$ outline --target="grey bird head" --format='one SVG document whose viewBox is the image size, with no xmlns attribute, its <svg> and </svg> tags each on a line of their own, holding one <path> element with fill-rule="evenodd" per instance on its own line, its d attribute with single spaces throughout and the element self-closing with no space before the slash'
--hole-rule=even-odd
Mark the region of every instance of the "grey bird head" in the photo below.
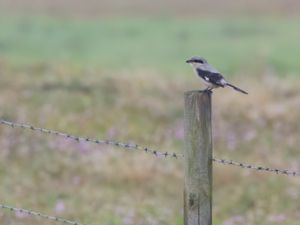
<svg viewBox="0 0 300 225">
<path fill-rule="evenodd" d="M 202 57 L 195 56 L 191 58 L 186 61 L 186 63 L 193 64 L 191 63 L 198 64 L 203 64 L 208 62 Z"/>
<path fill-rule="evenodd" d="M 190 64 L 195 70 L 199 69 L 204 71 L 208 71 L 214 73 L 219 73 L 216 69 L 209 64 L 208 64 L 207 60 L 202 57 L 196 56 L 195 56 L 191 58 L 187 60 L 186 59 L 186 63 Z"/>
</svg>

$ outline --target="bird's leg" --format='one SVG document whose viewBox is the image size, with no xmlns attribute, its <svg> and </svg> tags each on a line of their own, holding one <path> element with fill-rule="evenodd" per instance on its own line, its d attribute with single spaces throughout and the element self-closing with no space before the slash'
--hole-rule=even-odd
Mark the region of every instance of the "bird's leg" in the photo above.
<svg viewBox="0 0 300 225">
<path fill-rule="evenodd" d="M 213 87 L 209 87 L 209 86 L 203 91 L 205 92 L 212 93 L 212 91 Z"/>
</svg>

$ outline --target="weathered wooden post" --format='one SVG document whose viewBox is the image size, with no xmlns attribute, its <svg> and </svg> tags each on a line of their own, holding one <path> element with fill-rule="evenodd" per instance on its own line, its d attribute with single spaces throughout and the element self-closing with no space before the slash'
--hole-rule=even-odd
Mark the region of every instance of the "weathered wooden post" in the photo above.
<svg viewBox="0 0 300 225">
<path fill-rule="evenodd" d="M 185 125 L 185 156 L 184 158 L 185 164 L 184 209 L 184 225 L 212 225 L 212 146 L 211 123 L 211 92 L 205 91 L 190 91 L 185 93 L 184 97 L 185 103 L 184 121 Z"/>
</svg>

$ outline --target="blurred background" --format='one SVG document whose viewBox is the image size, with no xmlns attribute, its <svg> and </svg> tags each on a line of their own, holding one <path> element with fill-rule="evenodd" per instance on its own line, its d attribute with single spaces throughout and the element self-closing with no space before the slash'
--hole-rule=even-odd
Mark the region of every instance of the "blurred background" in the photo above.
<svg viewBox="0 0 300 225">
<path fill-rule="evenodd" d="M 215 89 L 213 97 L 213 130 L 214 156 L 276 168 L 300 170 L 299 138 L 300 128 L 300 25 L 300 2 L 296 0 L 278 1 L 259 0 L 245 1 L 173 0 L 157 1 L 125 0 L 121 1 L 95 0 L 84 1 L 72 0 L 0 0 L 0 116 L 4 119 L 21 122 L 82 136 L 133 142 L 164 151 L 183 153 L 183 91 L 204 88 L 184 60 L 195 55 L 203 56 L 224 74 L 227 79 L 250 93 L 247 97 L 229 89 Z M 0 131 L 0 202 L 19 207 L 28 208 L 93 225 L 165 225 L 183 224 L 183 166 L 181 160 L 163 160 L 143 153 L 83 143 L 79 144 L 63 139 L 1 126 Z M 213 211 L 214 225 L 232 225 L 277 224 L 298 225 L 300 220 L 300 179 L 245 170 L 214 164 Z M 0 214 L 1 224 L 48 224 L 21 214 L 14 215 L 2 210 Z"/>
</svg>

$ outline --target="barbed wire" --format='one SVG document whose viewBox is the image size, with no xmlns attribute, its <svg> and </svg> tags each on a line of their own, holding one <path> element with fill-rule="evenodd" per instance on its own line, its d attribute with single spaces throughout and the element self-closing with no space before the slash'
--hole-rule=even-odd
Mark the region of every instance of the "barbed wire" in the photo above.
<svg viewBox="0 0 300 225">
<path fill-rule="evenodd" d="M 35 127 L 34 126 L 22 123 L 18 123 L 7 121 L 2 119 L 1 118 L 0 123 L 1 124 L 14 128 L 21 128 L 39 132 L 58 136 L 62 137 L 66 139 L 70 139 L 79 142 L 89 142 L 97 144 L 106 145 L 110 145 L 126 149 L 138 150 L 154 155 L 154 156 L 163 157 L 168 158 L 166 157 L 177 158 L 182 158 L 184 154 L 177 153 L 161 152 L 163 151 L 154 150 L 150 148 L 135 144 L 129 143 L 125 143 L 117 141 L 111 140 L 102 140 L 85 137 L 82 137 L 69 134 L 61 132 L 43 128 Z"/>
<path fill-rule="evenodd" d="M 21 208 L 18 208 L 2 204 L 0 204 L 0 208 L 9 210 L 13 212 L 18 213 L 26 214 L 33 217 L 37 217 L 49 220 L 63 223 L 67 224 L 76 225 L 84 225 L 84 224 L 69 220 L 61 218 L 54 216 L 47 215 L 39 212 L 36 212 L 34 211 Z"/>
<path fill-rule="evenodd" d="M 152 154 L 156 156 L 176 158 L 176 159 L 185 157 L 183 154 L 166 152 L 150 149 L 152 148 L 145 147 L 135 144 L 125 143 L 117 141 L 109 140 L 102 140 L 83 137 L 71 135 L 69 134 L 56 131 L 43 128 L 34 127 L 34 126 L 22 123 L 17 123 L 8 121 L 1 119 L 0 124 L 2 124 L 14 128 L 21 128 L 48 134 L 59 136 L 79 142 L 91 142 L 97 144 L 102 144 L 116 146 L 122 148 L 128 149 L 139 150 Z M 300 176 L 300 172 L 290 170 L 286 169 L 282 169 L 272 168 L 264 166 L 253 165 L 246 163 L 239 162 L 231 160 L 224 159 L 212 158 L 213 162 L 225 165 L 234 166 L 246 169 L 250 169 L 259 171 L 264 172 L 268 172 L 276 174 L 281 174 L 295 177 Z"/>
<path fill-rule="evenodd" d="M 218 163 L 225 165 L 230 165 L 235 166 L 246 169 L 250 169 L 259 171 L 263 171 L 277 174 L 281 174 L 291 176 L 297 177 L 295 176 L 300 176 L 300 172 L 292 171 L 287 169 L 283 169 L 269 168 L 269 167 L 253 165 L 244 163 L 238 162 L 231 160 L 221 159 L 213 158 L 212 161 Z"/>
</svg>

